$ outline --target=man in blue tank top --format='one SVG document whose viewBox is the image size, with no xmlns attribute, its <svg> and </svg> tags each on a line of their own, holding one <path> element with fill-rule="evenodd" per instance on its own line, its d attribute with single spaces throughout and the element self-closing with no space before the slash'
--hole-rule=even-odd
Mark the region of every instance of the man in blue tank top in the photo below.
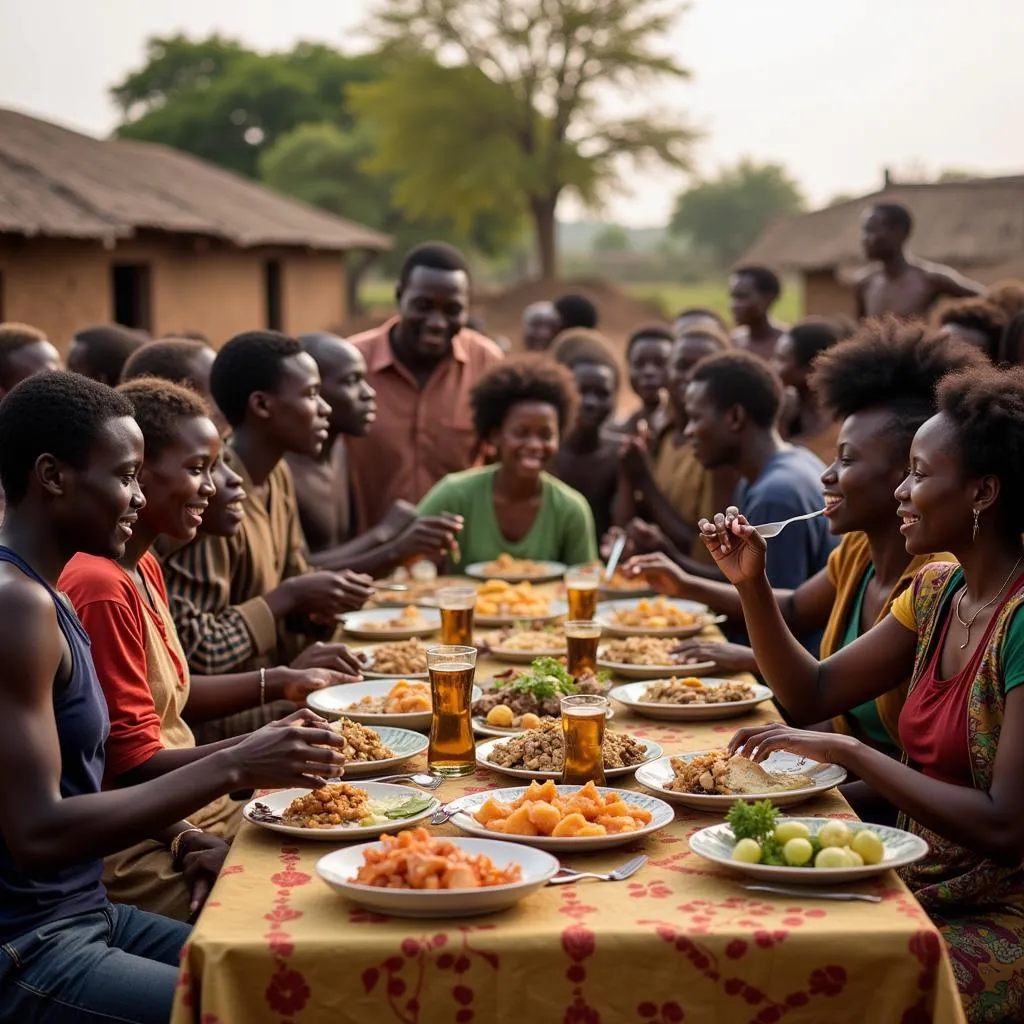
<svg viewBox="0 0 1024 1024">
<path fill-rule="evenodd" d="M 119 558 L 144 498 L 136 481 L 144 444 L 128 400 L 104 385 L 69 373 L 38 375 L 18 385 L 0 403 L 0 481 L 7 496 L 7 514 L 0 533 L 0 1023 L 67 1024 L 105 1019 L 142 1024 L 165 1024 L 170 1015 L 180 950 L 189 930 L 186 925 L 108 901 L 101 880 L 101 858 L 172 828 L 189 814 L 225 792 L 250 787 L 321 784 L 309 776 L 341 775 L 340 737 L 322 728 L 269 726 L 144 785 L 104 792 L 100 790 L 108 718 L 85 632 L 71 608 L 54 587 L 67 561 L 77 552 Z M 293 718 L 315 724 L 315 717 L 300 713 Z"/>
</svg>

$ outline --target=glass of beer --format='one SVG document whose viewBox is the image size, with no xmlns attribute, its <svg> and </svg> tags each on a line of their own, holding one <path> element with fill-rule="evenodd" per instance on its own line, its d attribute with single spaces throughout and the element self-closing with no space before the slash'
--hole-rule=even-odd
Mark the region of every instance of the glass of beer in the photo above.
<svg viewBox="0 0 1024 1024">
<path fill-rule="evenodd" d="M 473 646 L 473 631 L 474 611 L 476 600 L 476 590 L 471 587 L 445 587 L 436 593 L 441 616 L 442 632 L 442 641 L 443 645 Z"/>
<path fill-rule="evenodd" d="M 568 606 L 568 618 L 574 620 L 590 620 L 595 617 L 597 609 L 600 578 L 600 570 L 590 566 L 582 566 L 567 570 L 564 577 Z"/>
<path fill-rule="evenodd" d="M 564 622 L 564 631 L 568 648 L 567 671 L 577 682 L 580 676 L 589 674 L 596 675 L 598 642 L 601 635 L 601 625 L 593 620 L 570 620 Z"/>
<path fill-rule="evenodd" d="M 560 706 L 565 750 L 562 784 L 581 785 L 591 781 L 600 786 L 605 784 L 603 745 L 606 718 L 609 705 L 607 698 L 596 695 L 573 695 L 562 698 Z"/>
<path fill-rule="evenodd" d="M 477 653 L 475 647 L 463 645 L 446 645 L 427 649 L 427 660 L 431 691 L 432 709 L 428 753 L 428 765 L 431 772 L 447 776 L 462 776 L 475 774 L 475 746 L 471 721 L 471 703 Z"/>
</svg>

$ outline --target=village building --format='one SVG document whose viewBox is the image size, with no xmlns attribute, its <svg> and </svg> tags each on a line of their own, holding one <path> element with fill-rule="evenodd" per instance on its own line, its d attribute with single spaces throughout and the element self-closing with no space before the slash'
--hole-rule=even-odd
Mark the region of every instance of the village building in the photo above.
<svg viewBox="0 0 1024 1024">
<path fill-rule="evenodd" d="M 133 141 L 93 138 L 11 110 L 0 110 L 0 320 L 27 322 L 43 330 L 63 352 L 77 329 L 110 321 L 149 331 L 155 336 L 182 330 L 201 330 L 217 344 L 242 330 L 272 328 L 294 333 L 340 326 L 347 316 L 345 255 L 384 251 L 391 245 L 387 236 L 275 192 L 257 183 L 169 147 Z"/>
</svg>

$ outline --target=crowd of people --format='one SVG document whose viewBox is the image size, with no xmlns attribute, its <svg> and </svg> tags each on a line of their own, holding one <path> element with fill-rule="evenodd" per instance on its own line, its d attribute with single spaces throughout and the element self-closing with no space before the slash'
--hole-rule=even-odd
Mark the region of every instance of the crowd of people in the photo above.
<svg viewBox="0 0 1024 1024">
<path fill-rule="evenodd" d="M 928 839 L 930 855 L 903 876 L 943 933 L 971 1021 L 1024 1020 L 1024 823 L 1014 796 L 1024 727 L 1024 521 L 1017 468 L 1024 460 L 1024 284 L 989 289 L 908 255 L 909 212 L 882 204 L 864 216 L 864 254 L 876 263 L 857 289 L 860 318 L 813 317 L 787 327 L 772 316 L 781 281 L 768 267 L 739 266 L 729 280 L 733 329 L 712 309 L 686 308 L 670 323 L 639 324 L 624 346 L 625 375 L 594 304 L 575 294 L 525 309 L 521 354 L 513 355 L 471 327 L 471 273 L 460 252 L 437 242 L 410 251 L 398 276 L 396 316 L 366 334 L 246 332 L 215 346 L 195 332 L 154 340 L 120 326 L 91 327 L 71 338 L 65 362 L 45 334 L 25 324 L 0 324 L 0 479 L 6 500 L 0 550 L 0 1020 L 166 1022 L 176 984 L 178 953 L 226 857 L 247 794 L 257 787 L 317 786 L 341 773 L 343 739 L 303 706 L 310 691 L 359 678 L 359 661 L 334 635 L 337 618 L 373 597 L 372 580 L 426 561 L 447 572 L 500 556 L 589 564 L 624 535 L 628 571 L 663 593 L 699 600 L 728 617 L 728 643 L 687 640 L 683 647 L 728 669 L 756 672 L 771 686 L 789 725 L 739 731 L 732 748 L 761 756 L 781 748 L 848 768 L 847 797 L 865 820 L 900 823 Z M 794 524 L 767 545 L 750 526 L 819 512 L 825 515 Z M 624 376 L 637 399 L 636 410 L 617 421 Z"/>
</svg>

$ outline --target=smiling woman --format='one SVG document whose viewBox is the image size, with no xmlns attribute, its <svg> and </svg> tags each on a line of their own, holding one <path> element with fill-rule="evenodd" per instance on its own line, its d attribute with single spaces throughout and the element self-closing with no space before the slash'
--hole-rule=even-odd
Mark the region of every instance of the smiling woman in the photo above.
<svg viewBox="0 0 1024 1024">
<path fill-rule="evenodd" d="M 458 565 L 493 560 L 504 551 L 518 558 L 559 561 L 571 564 L 593 561 L 598 556 L 593 517 L 585 497 L 544 471 L 558 452 L 560 436 L 571 423 L 578 404 L 571 375 L 562 367 L 539 355 L 507 360 L 486 373 L 472 393 L 473 420 L 479 439 L 490 443 L 497 452 L 497 464 L 450 475 L 433 487 L 418 508 L 420 516 L 450 513 L 463 516 L 465 524 L 459 538 Z"/>
</svg>

